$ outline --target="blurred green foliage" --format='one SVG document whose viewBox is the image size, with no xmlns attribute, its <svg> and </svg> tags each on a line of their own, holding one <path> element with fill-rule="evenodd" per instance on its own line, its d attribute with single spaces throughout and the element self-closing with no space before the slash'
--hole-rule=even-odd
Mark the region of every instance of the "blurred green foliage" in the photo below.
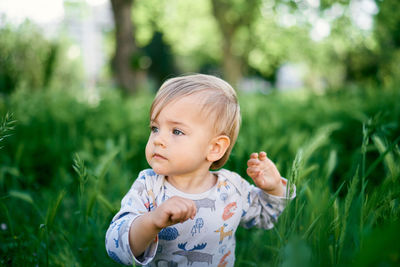
<svg viewBox="0 0 400 267">
<path fill-rule="evenodd" d="M 248 74 L 256 74 L 273 81 L 278 66 L 287 61 L 306 62 L 310 68 L 306 83 L 313 86 L 322 76 L 328 88 L 340 89 L 317 94 L 307 90 L 267 94 L 240 94 L 243 122 L 237 143 L 225 167 L 245 176 L 246 162 L 250 152 L 265 150 L 278 167 L 281 174 L 297 185 L 297 196 L 282 215 L 276 227 L 270 231 L 238 229 L 237 235 L 236 266 L 399 266 L 400 172 L 400 113 L 398 81 L 399 73 L 399 17 L 395 11 L 399 4 L 394 0 L 377 1 L 379 9 L 372 32 L 366 33 L 354 27 L 349 16 L 344 13 L 332 22 L 331 35 L 318 43 L 308 37 L 312 25 L 303 21 L 291 26 L 281 24 L 279 12 L 286 10 L 292 15 L 302 11 L 301 1 L 255 1 L 261 5 L 250 24 L 239 26 L 234 37 L 234 51 L 246 62 Z M 129 98 L 110 88 L 100 90 L 100 101 L 87 101 L 82 92 L 82 68 L 68 56 L 69 42 L 63 39 L 49 41 L 33 24 L 26 23 L 16 27 L 4 23 L 0 31 L 0 265 L 11 266 L 41 265 L 62 266 L 117 266 L 107 255 L 104 246 L 105 232 L 124 195 L 141 169 L 147 168 L 144 152 L 148 134 L 148 111 L 154 95 L 148 92 Z M 221 63 L 220 45 L 222 38 L 212 14 L 210 1 L 149 1 L 135 1 L 133 20 L 137 27 L 136 39 L 143 50 L 139 57 L 150 57 L 154 66 L 142 58 L 135 58 L 137 66 L 159 74 L 156 79 L 162 81 L 170 68 L 179 71 L 215 70 Z M 349 1 L 321 1 L 321 13 L 329 10 L 335 2 L 345 7 Z M 235 9 L 248 2 L 236 0 L 228 13 L 235 20 Z"/>
<path fill-rule="evenodd" d="M 132 12 L 132 22 L 135 27 L 134 37 L 140 51 L 132 57 L 132 66 L 136 71 L 145 72 L 158 83 L 175 74 L 191 72 L 223 73 L 224 43 L 229 39 L 233 56 L 240 61 L 240 67 L 243 77 L 258 76 L 274 84 L 279 68 L 285 63 L 297 63 L 303 67 L 304 85 L 310 89 L 332 89 L 336 90 L 356 84 L 366 87 L 398 87 L 400 70 L 399 63 L 400 48 L 399 33 L 400 17 L 396 12 L 399 6 L 398 0 L 372 1 L 365 1 L 366 9 L 374 9 L 370 15 L 373 20 L 372 29 L 361 29 L 354 21 L 352 4 L 360 1 L 322 1 L 311 5 L 303 1 L 257 0 L 248 1 L 240 0 L 231 1 L 221 0 L 188 2 L 183 0 L 159 1 L 149 0 L 147 1 L 134 1 Z M 39 28 L 28 22 L 14 27 L 3 19 L 0 29 L 0 92 L 9 93 L 19 87 L 26 87 L 34 91 L 44 88 L 73 88 L 82 85 L 84 71 L 76 61 L 71 59 L 70 43 L 66 38 L 50 39 L 43 36 Z M 330 34 L 320 40 L 313 40 L 310 35 L 320 20 L 330 25 Z M 78 1 L 67 2 L 66 10 L 73 9 L 70 15 L 81 16 L 88 12 L 88 5 Z M 223 18 L 217 18 L 214 3 L 219 3 L 223 8 Z M 219 20 L 225 21 L 226 32 L 222 31 Z M 113 50 L 108 47 L 110 58 Z M 113 40 L 109 40 L 108 45 L 114 44 Z"/>
<path fill-rule="evenodd" d="M 221 54 L 219 50 L 219 45 L 221 39 L 211 12 L 211 5 L 210 1 L 201 1 L 189 2 L 180 0 L 166 1 L 152 1 L 135 1 L 132 13 L 132 19 L 137 28 L 136 29 L 135 38 L 139 46 L 145 46 L 150 42 L 156 32 L 161 32 L 166 43 L 170 44 L 174 55 L 177 59 L 177 63 L 181 70 L 188 72 L 192 72 L 197 70 L 203 65 L 220 60 Z"/>
<path fill-rule="evenodd" d="M 133 8 L 132 15 L 133 21 L 137 28 L 135 36 L 139 46 L 143 46 L 149 43 L 153 35 L 157 32 L 163 33 L 165 41 L 170 45 L 177 60 L 178 67 L 184 72 L 191 72 L 203 69 L 215 72 L 222 60 L 222 52 L 223 34 L 219 29 L 215 18 L 211 1 L 203 1 L 189 2 L 180 0 L 166 1 L 136 1 Z M 244 62 L 243 69 L 254 69 L 265 77 L 273 79 L 278 67 L 293 55 L 301 53 L 303 47 L 298 47 L 299 43 L 306 46 L 306 31 L 297 27 L 285 28 L 278 24 L 278 19 L 274 11 L 275 6 L 273 2 L 262 5 L 262 1 L 222 1 L 229 10 L 225 11 L 228 24 L 234 25 L 232 45 L 234 54 Z"/>
<path fill-rule="evenodd" d="M 389 0 L 377 2 L 379 10 L 380 10 L 376 17 L 375 35 L 379 45 L 376 53 L 378 56 L 378 66 L 377 77 L 381 84 L 386 85 L 398 85 L 398 78 L 400 74 L 400 67 L 398 63 L 400 59 L 400 14 L 396 11 L 400 6 L 399 1 Z"/>
<path fill-rule="evenodd" d="M 62 39 L 56 40 L 49 40 L 43 36 L 40 28 L 27 21 L 18 26 L 14 26 L 5 22 L 0 28 L 0 93 L 4 94 L 8 94 L 18 88 L 27 88 L 31 91 L 38 90 L 45 88 L 61 88 L 68 90 L 82 85 L 82 70 L 79 64 L 69 59 L 67 55 L 68 41 Z"/>
<path fill-rule="evenodd" d="M 283 94 L 257 95 L 240 95 L 243 121 L 239 138 L 226 167 L 245 176 L 246 161 L 251 152 L 263 149 L 276 163 L 282 174 L 297 185 L 297 196 L 282 216 L 276 228 L 270 231 L 238 229 L 237 266 L 294 266 L 301 261 L 305 266 L 367 264 L 383 263 L 393 266 L 399 263 L 400 256 L 395 248 L 400 212 L 399 159 L 400 113 L 399 92 L 395 90 L 348 90 L 320 96 L 301 91 Z M 141 169 L 147 168 L 144 152 L 148 134 L 148 112 L 153 95 L 138 95 L 134 98 L 122 97 L 119 92 L 107 90 L 102 93 L 99 103 L 95 104 L 80 100 L 72 93 L 59 90 L 36 91 L 18 90 L 0 102 L 0 114 L 3 119 L 7 111 L 12 111 L 16 122 L 14 129 L 9 130 L 12 134 L 2 141 L 3 148 L 0 152 L 0 208 L 1 264 L 10 266 L 31 265 L 53 265 L 108 266 L 113 264 L 104 248 L 105 232 L 112 217 L 119 208 L 119 203 Z M 394 247 L 380 257 L 370 257 L 370 250 L 382 251 Z M 381 242 L 389 242 L 383 247 L 377 247 L 373 241 L 376 235 L 382 236 Z"/>
<path fill-rule="evenodd" d="M 227 26 L 226 33 L 221 32 L 217 18 L 213 12 L 213 1 L 204 1 L 188 2 L 183 0 L 161 1 L 148 0 L 150 1 L 135 1 L 131 16 L 136 27 L 135 37 L 139 47 L 146 46 L 155 34 L 162 34 L 164 42 L 171 47 L 179 72 L 206 71 L 212 73 L 220 73 L 225 49 L 223 45 L 227 38 L 228 32 L 234 56 L 240 59 L 242 73 L 246 76 L 257 75 L 274 83 L 279 67 L 288 62 L 303 64 L 304 70 L 305 86 L 309 88 L 337 90 L 349 85 L 360 84 L 364 87 L 389 86 L 398 85 L 399 69 L 399 32 L 400 17 L 396 12 L 399 4 L 397 0 L 374 1 L 322 1 L 311 4 L 303 1 L 262 0 L 247 1 L 239 0 L 232 1 L 213 0 L 224 7 L 223 16 Z M 365 10 L 371 13 L 358 16 L 371 16 L 373 22 L 371 29 L 363 29 L 355 23 L 355 11 L 364 8 L 361 4 L 366 5 Z M 314 41 L 310 35 L 320 20 L 328 24 L 330 35 Z"/>
</svg>

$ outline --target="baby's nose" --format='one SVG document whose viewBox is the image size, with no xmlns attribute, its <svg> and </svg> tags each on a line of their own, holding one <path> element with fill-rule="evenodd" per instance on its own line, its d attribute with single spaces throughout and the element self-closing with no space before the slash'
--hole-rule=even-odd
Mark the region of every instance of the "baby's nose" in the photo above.
<svg viewBox="0 0 400 267">
<path fill-rule="evenodd" d="M 165 147 L 166 145 L 165 139 L 161 133 L 160 131 L 155 137 L 154 140 L 154 144 L 157 145 Z"/>
</svg>

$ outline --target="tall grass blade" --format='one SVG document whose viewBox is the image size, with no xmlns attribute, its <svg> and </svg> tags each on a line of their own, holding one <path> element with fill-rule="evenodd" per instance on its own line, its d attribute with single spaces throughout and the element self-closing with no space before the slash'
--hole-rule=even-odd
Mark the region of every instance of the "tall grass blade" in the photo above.
<svg viewBox="0 0 400 267">
<path fill-rule="evenodd" d="M 357 191 L 357 186 L 359 182 L 359 177 L 358 170 L 357 168 L 356 173 L 351 181 L 344 203 L 344 212 L 342 218 L 341 225 L 341 229 L 339 237 L 338 245 L 337 246 L 339 250 L 338 249 L 337 256 L 338 261 L 341 257 L 343 248 L 344 248 L 343 244 L 346 236 L 347 231 L 347 227 L 348 217 L 350 212 L 350 208 Z"/>
<path fill-rule="evenodd" d="M 376 169 L 380 162 L 382 162 L 387 154 L 394 149 L 396 150 L 394 151 L 398 151 L 397 144 L 400 140 L 400 136 L 398 137 L 397 137 L 393 143 L 389 146 L 387 148 L 384 152 L 381 152 L 380 156 L 372 163 L 365 173 L 363 177 L 364 179 L 367 177 Z M 398 177 L 394 177 L 394 179 L 398 179 Z M 397 147 L 397 150 L 396 149 Z"/>
<path fill-rule="evenodd" d="M 36 211 L 39 216 L 43 219 L 43 215 L 41 209 L 40 210 L 29 193 L 15 190 L 10 190 L 8 195 L 14 198 L 19 199 L 31 205 Z"/>
<path fill-rule="evenodd" d="M 58 194 L 56 201 L 49 207 L 46 218 L 46 224 L 50 230 L 52 228 L 56 214 L 62 201 L 62 200 L 66 194 L 66 192 L 67 191 L 63 190 Z"/>
<path fill-rule="evenodd" d="M 14 190 L 10 190 L 9 193 L 9 194 L 11 197 L 19 199 L 24 201 L 32 205 L 35 205 L 33 200 L 30 194 L 26 192 L 23 192 Z"/>
<path fill-rule="evenodd" d="M 291 227 L 290 225 L 288 232 L 287 230 L 286 238 L 287 238 L 293 233 L 294 233 L 296 226 L 299 222 L 298 223 L 298 219 L 302 212 L 305 206 L 305 204 L 304 202 L 296 212 L 295 216 L 294 217 L 292 220 Z"/>
<path fill-rule="evenodd" d="M 325 206 L 323 211 L 317 216 L 309 226 L 303 235 L 302 239 L 307 239 L 314 229 L 314 227 L 316 224 L 325 213 L 326 212 L 328 211 L 331 206 L 332 206 L 341 190 L 345 183 L 344 181 L 339 187 L 335 193 L 331 196 L 329 201 L 327 205 Z"/>
<path fill-rule="evenodd" d="M 293 162 L 291 170 L 288 181 L 288 184 L 286 188 L 286 195 L 288 198 L 292 195 L 293 191 L 293 185 L 298 184 L 299 177 L 299 173 L 302 167 L 304 162 L 303 159 L 303 150 L 301 149 L 299 149 L 297 153 Z"/>
<path fill-rule="evenodd" d="M 83 160 L 79 157 L 78 153 L 75 153 L 73 159 L 73 168 L 78 175 L 79 185 L 79 193 L 80 191 L 79 197 L 80 205 L 82 204 L 82 200 L 84 191 L 84 187 L 88 180 L 88 176 L 89 177 Z"/>
<path fill-rule="evenodd" d="M 118 210 L 115 208 L 113 206 L 102 194 L 98 194 L 97 197 L 97 198 L 101 204 L 103 204 L 107 209 L 110 213 L 116 213 Z"/>
<path fill-rule="evenodd" d="M 382 156 L 383 152 L 384 154 L 384 161 L 385 165 L 390 173 L 393 180 L 394 179 L 399 175 L 399 163 L 396 164 L 396 162 L 394 158 L 394 156 L 388 148 L 389 148 L 384 140 L 378 136 L 373 134 L 372 139 L 376 147 Z"/>
<path fill-rule="evenodd" d="M 298 179 L 298 181 L 304 181 L 302 180 L 306 177 L 309 177 L 311 173 L 319 168 L 319 165 L 315 164 L 314 164 L 310 166 L 307 166 L 309 167 L 303 169 L 300 173 Z"/>
<path fill-rule="evenodd" d="M 80 157 L 78 153 L 75 153 L 73 159 L 73 168 L 78 175 L 78 178 L 81 184 L 82 182 L 83 184 L 87 182 L 88 176 L 86 168 L 84 162 Z"/>
<path fill-rule="evenodd" d="M 365 123 L 364 123 L 362 128 L 363 136 L 361 148 L 361 175 L 363 181 L 366 177 L 366 159 L 367 149 L 369 142 L 369 129 Z"/>
<path fill-rule="evenodd" d="M 325 166 L 325 174 L 326 178 L 332 177 L 331 176 L 337 164 L 337 151 L 335 150 L 331 150 L 329 156 L 327 163 Z"/>
<path fill-rule="evenodd" d="M 119 150 L 115 150 L 110 153 L 109 153 L 105 159 L 100 165 L 98 168 L 97 175 L 96 175 L 98 179 L 100 182 L 100 184 L 103 180 L 111 165 L 114 159 L 119 152 Z"/>
<path fill-rule="evenodd" d="M 90 193 L 89 200 L 87 204 L 85 216 L 87 219 L 90 215 L 91 216 L 94 205 L 96 201 L 98 195 L 98 191 L 94 190 L 93 189 Z"/>
<path fill-rule="evenodd" d="M 317 149 L 328 143 L 329 139 L 329 137 L 333 131 L 340 129 L 341 125 L 338 123 L 333 123 L 326 125 L 318 130 L 318 131 L 303 148 L 304 152 L 304 161 L 308 161 L 308 160 L 314 153 Z"/>
<path fill-rule="evenodd" d="M 16 120 L 13 119 L 13 114 L 9 112 L 8 111 L 0 124 L 0 144 L 7 138 L 13 134 L 10 134 L 11 131 L 14 130 L 16 124 Z M 0 146 L 0 150 L 4 147 Z"/>
</svg>

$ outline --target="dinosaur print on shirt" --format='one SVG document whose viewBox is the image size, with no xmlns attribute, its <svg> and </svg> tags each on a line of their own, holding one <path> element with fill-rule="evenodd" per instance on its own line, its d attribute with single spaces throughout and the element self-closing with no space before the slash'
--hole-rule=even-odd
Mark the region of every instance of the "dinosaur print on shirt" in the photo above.
<svg viewBox="0 0 400 267">
<path fill-rule="evenodd" d="M 106 248 L 109 256 L 117 262 L 129 265 L 134 263 L 151 267 L 176 266 L 202 267 L 207 266 L 234 266 L 235 260 L 235 233 L 238 226 L 251 227 L 258 227 L 266 229 L 272 228 L 277 221 L 277 217 L 281 214 L 287 202 L 287 198 L 268 195 L 241 178 L 238 174 L 222 169 L 215 172 L 217 179 L 215 186 L 206 192 L 198 194 L 187 194 L 180 191 L 167 182 L 164 176 L 155 174 L 153 170 L 142 171 L 122 201 L 120 210 L 113 218 L 106 235 Z M 138 217 L 155 209 L 172 196 L 177 196 L 192 199 L 196 206 L 197 212 L 194 218 L 162 229 L 143 254 L 137 258 L 132 254 L 129 244 L 129 231 L 131 223 Z"/>
</svg>

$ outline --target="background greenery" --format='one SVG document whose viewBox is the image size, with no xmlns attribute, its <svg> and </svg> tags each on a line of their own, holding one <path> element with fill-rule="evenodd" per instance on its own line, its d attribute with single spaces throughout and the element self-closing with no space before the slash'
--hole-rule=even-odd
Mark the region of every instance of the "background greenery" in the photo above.
<svg viewBox="0 0 400 267">
<path fill-rule="evenodd" d="M 245 163 L 249 154 L 263 148 L 276 163 L 282 174 L 292 180 L 297 185 L 297 198 L 290 204 L 274 230 L 268 231 L 239 229 L 237 239 L 237 266 L 267 266 L 272 265 L 301 266 L 385 264 L 393 267 L 400 262 L 399 245 L 399 161 L 400 111 L 398 90 L 374 91 L 357 90 L 318 96 L 301 91 L 285 94 L 257 95 L 240 95 L 243 123 L 240 136 L 226 167 L 245 175 Z M 127 191 L 139 171 L 147 166 L 143 155 L 148 132 L 147 112 L 152 99 L 152 95 L 142 95 L 127 99 L 116 92 L 106 92 L 97 106 L 79 102 L 73 94 L 55 90 L 32 92 L 19 90 L 0 105 L 1 115 L 13 110 L 13 118 L 4 116 L 1 128 L 2 142 L 0 174 L 1 198 L 1 263 L 5 265 L 48 265 L 74 266 L 113 265 L 104 248 L 104 236 L 110 220 L 118 209 L 121 198 Z"/>
<path fill-rule="evenodd" d="M 251 151 L 265 150 L 284 176 L 297 185 L 297 196 L 281 216 L 276 227 L 270 231 L 239 229 L 237 233 L 236 266 L 398 266 L 400 262 L 400 177 L 400 104 L 399 76 L 400 18 L 397 13 L 398 1 L 376 1 L 378 10 L 374 16 L 374 26 L 369 32 L 357 29 L 346 12 L 332 21 L 330 36 L 317 43 L 309 38 L 310 23 L 301 21 L 290 27 L 279 25 L 283 5 L 288 7 L 287 13 L 301 17 L 304 11 L 300 1 L 246 1 L 234 0 L 227 8 L 231 23 L 239 25 L 232 40 L 241 63 L 243 77 L 256 76 L 273 84 L 278 67 L 286 61 L 306 63 L 309 69 L 305 89 L 281 92 L 272 88 L 268 94 L 246 93 L 237 86 L 243 119 L 240 135 L 226 167 L 245 176 L 246 162 Z M 148 111 L 154 95 L 153 85 L 172 75 L 192 71 L 224 74 L 224 59 L 220 44 L 224 38 L 212 11 L 212 1 L 196 1 L 190 9 L 186 1 L 149 1 L 135 1 L 132 10 L 137 52 L 131 60 L 135 71 L 145 73 L 146 80 L 142 89 L 131 95 L 113 86 L 106 75 L 96 89 L 96 98 L 88 98 L 80 62 L 68 58 L 69 39 L 63 37 L 52 39 L 45 38 L 38 27 L 28 22 L 17 26 L 2 22 L 0 29 L 0 266 L 117 266 L 105 253 L 104 236 L 112 217 L 118 210 L 122 196 L 127 192 L 139 171 L 147 167 L 144 150 L 148 135 Z M 351 1 L 320 1 L 321 16 L 336 3 L 348 10 Z M 249 3 L 261 6 L 270 13 L 267 19 L 249 7 Z M 323 87 L 314 86 L 316 77 L 326 79 Z M 139 64 L 144 57 L 150 57 L 152 64 L 146 66 Z M 244 24 L 239 24 L 250 14 L 255 15 Z M 259 84 L 256 91 L 266 92 Z M 114 43 L 110 34 L 108 43 Z"/>
</svg>

